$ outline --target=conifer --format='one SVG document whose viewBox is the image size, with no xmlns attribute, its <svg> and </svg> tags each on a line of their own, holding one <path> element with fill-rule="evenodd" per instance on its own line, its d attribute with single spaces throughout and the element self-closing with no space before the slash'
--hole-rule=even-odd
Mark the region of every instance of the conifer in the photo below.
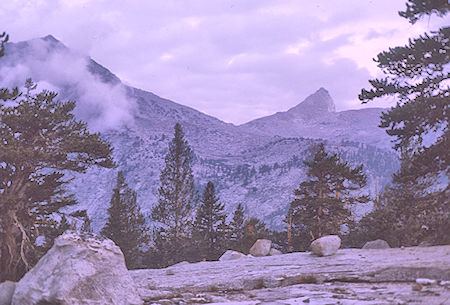
<svg viewBox="0 0 450 305">
<path fill-rule="evenodd" d="M 316 146 L 311 147 L 314 155 L 311 161 L 305 161 L 304 164 L 308 167 L 307 172 L 308 180 L 301 183 L 298 189 L 294 191 L 295 199 L 290 203 L 290 207 L 287 218 L 291 227 L 287 230 L 292 234 L 293 250 L 305 250 L 311 241 L 325 235 L 334 234 L 339 234 L 341 226 L 349 220 L 351 215 L 348 208 L 350 204 L 369 201 L 367 196 L 356 196 L 354 192 L 361 189 L 366 183 L 366 177 L 362 171 L 362 165 L 354 168 L 350 167 L 347 162 L 342 162 L 336 154 L 328 154 L 325 150 L 323 143 Z"/>
<path fill-rule="evenodd" d="M 227 234 L 226 216 L 224 212 L 224 204 L 220 203 L 218 197 L 216 197 L 214 184 L 210 181 L 209 181 L 206 186 L 200 201 L 201 204 L 197 211 L 193 229 L 195 238 L 199 246 L 199 250 L 201 254 L 201 258 L 204 258 L 208 260 L 217 260 L 224 250 Z"/>
<path fill-rule="evenodd" d="M 188 143 L 184 138 L 184 134 L 180 124 L 178 122 L 174 128 L 174 136 L 169 145 L 169 150 L 165 158 L 165 166 L 161 172 L 160 177 L 160 186 L 158 192 L 158 203 L 152 210 L 151 214 L 156 226 L 155 239 L 155 251 L 159 257 L 161 266 L 167 265 L 183 259 L 189 247 L 187 243 L 191 236 L 193 214 L 192 209 L 194 201 L 194 181 L 192 169 L 193 159 L 193 153 Z"/>
<path fill-rule="evenodd" d="M 114 188 L 113 193 L 108 210 L 108 220 L 101 233 L 115 242 L 123 252 L 128 269 L 134 269 L 140 267 L 141 255 L 143 248 L 149 240 L 148 231 L 143 214 L 140 212 L 140 208 L 137 203 L 135 191 L 128 187 L 122 171 L 118 171 L 116 187 Z"/>
</svg>

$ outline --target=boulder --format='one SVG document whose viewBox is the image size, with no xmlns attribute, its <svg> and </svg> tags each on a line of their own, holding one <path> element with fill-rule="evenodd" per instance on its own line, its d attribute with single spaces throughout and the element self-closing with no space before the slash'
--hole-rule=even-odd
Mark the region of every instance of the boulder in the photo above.
<svg viewBox="0 0 450 305">
<path fill-rule="evenodd" d="M 248 257 L 244 254 L 237 251 L 231 250 L 227 250 L 219 259 L 219 261 L 223 261 L 234 260 L 239 259 L 246 258 Z"/>
<path fill-rule="evenodd" d="M 281 255 L 282 253 L 281 251 L 277 249 L 271 248 L 269 254 L 271 256 L 277 255 Z"/>
<path fill-rule="evenodd" d="M 385 249 L 390 248 L 389 244 L 385 241 L 380 239 L 377 239 L 377 240 L 366 242 L 362 248 L 363 249 Z"/>
<path fill-rule="evenodd" d="M 92 234 L 68 231 L 55 240 L 54 245 L 24 277 L 17 283 L 11 305 L 33 305 L 40 304 L 81 305 L 115 304 L 120 305 L 141 305 L 143 302 L 137 292 L 135 284 L 126 268 L 122 252 L 111 240 L 99 237 Z"/>
<path fill-rule="evenodd" d="M 310 247 L 312 252 L 317 255 L 320 256 L 327 256 L 335 254 L 339 248 L 341 244 L 341 239 L 336 235 L 329 235 L 317 239 L 312 242 Z"/>
<path fill-rule="evenodd" d="M 6 282 L 0 283 L 0 305 L 10 305 L 12 300 L 13 295 L 15 290 L 16 284 L 15 282 L 8 281 L 4 281 Z"/>
<path fill-rule="evenodd" d="M 269 255 L 272 243 L 270 240 L 264 239 L 258 239 L 250 249 L 248 253 L 254 256 L 265 256 Z"/>
</svg>

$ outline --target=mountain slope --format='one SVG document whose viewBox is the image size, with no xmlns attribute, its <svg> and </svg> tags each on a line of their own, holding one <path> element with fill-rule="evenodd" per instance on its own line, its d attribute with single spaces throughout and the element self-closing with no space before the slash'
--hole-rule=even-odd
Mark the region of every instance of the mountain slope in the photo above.
<svg viewBox="0 0 450 305">
<path fill-rule="evenodd" d="M 261 218 L 271 227 L 280 228 L 294 190 L 305 176 L 304 160 L 310 157 L 309 146 L 318 141 L 326 141 L 328 149 L 341 153 L 342 157 L 353 164 L 363 163 L 369 176 L 369 186 L 365 191 L 373 193 L 376 183 L 379 187 L 390 180 L 390 175 L 398 166 L 396 156 L 392 151 L 385 149 L 389 143 L 381 137 L 377 140 L 365 141 L 371 137 L 355 136 L 352 130 L 368 121 L 367 131 L 371 133 L 377 129 L 378 111 L 334 112 L 334 104 L 326 89 L 321 89 L 303 103 L 284 113 L 277 114 L 238 126 L 226 123 L 196 110 L 159 97 L 152 93 L 124 85 L 117 76 L 88 57 L 73 52 L 51 36 L 24 42 L 7 44 L 5 57 L 0 59 L 0 86 L 21 85 L 30 76 L 39 84 L 39 88 L 47 88 L 57 91 L 61 99 L 72 99 L 77 101 L 76 115 L 88 122 L 90 127 L 101 132 L 114 146 L 114 156 L 120 168 L 113 170 L 93 168 L 83 175 L 75 175 L 75 180 L 69 187 L 79 201 L 77 208 L 87 209 L 96 231 L 100 230 L 106 219 L 106 211 L 114 185 L 117 170 L 123 170 L 129 185 L 137 190 L 139 202 L 144 212 L 148 212 L 156 202 L 159 174 L 164 164 L 164 158 L 176 121 L 181 124 L 195 155 L 194 173 L 197 191 L 201 191 L 209 179 L 214 182 L 219 195 L 229 214 L 242 202 L 248 215 Z M 369 205 L 361 207 L 359 214 L 368 209 Z M 291 130 L 289 126 L 298 126 Z"/>
</svg>

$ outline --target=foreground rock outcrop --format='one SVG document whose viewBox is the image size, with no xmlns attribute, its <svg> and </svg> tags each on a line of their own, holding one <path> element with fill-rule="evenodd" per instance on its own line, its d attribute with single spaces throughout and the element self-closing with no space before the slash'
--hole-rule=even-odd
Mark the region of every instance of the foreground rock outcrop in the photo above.
<svg viewBox="0 0 450 305">
<path fill-rule="evenodd" d="M 66 232 L 55 240 L 54 245 L 28 273 L 17 283 L 12 300 L 12 305 L 28 305 L 47 304 L 70 305 L 97 305 L 101 304 L 124 305 L 142 305 L 143 301 L 138 294 L 134 282 L 126 269 L 123 255 L 119 248 L 109 239 L 100 239 L 91 234 L 82 234 L 74 232 Z"/>
<path fill-rule="evenodd" d="M 167 269 L 148 269 L 129 271 L 138 286 L 138 291 L 148 304 L 179 304 L 183 303 L 194 304 L 238 302 L 245 304 L 301 304 L 305 303 L 316 304 L 391 304 L 444 304 L 450 297 L 450 246 L 436 246 L 434 247 L 421 247 L 382 249 L 377 251 L 357 249 L 341 249 L 332 256 L 319 257 L 310 253 L 295 253 L 216 262 L 203 262 L 170 267 L 171 275 L 166 274 Z M 416 283 L 416 279 L 430 279 L 432 284 L 424 286 Z"/>
</svg>

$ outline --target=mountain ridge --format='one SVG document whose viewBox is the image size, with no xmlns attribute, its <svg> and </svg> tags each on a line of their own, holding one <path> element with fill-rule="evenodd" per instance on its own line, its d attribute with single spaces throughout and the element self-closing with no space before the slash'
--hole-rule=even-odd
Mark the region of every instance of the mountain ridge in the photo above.
<svg viewBox="0 0 450 305">
<path fill-rule="evenodd" d="M 114 156 L 129 185 L 136 190 L 143 212 L 148 213 L 157 201 L 157 191 L 159 184 L 159 173 L 163 166 L 168 143 L 173 135 L 173 127 L 178 121 L 182 125 L 185 135 L 195 154 L 194 172 L 196 189 L 200 192 L 208 181 L 214 182 L 219 196 L 226 206 L 226 212 L 230 215 L 238 203 L 243 203 L 248 216 L 255 216 L 263 220 L 272 228 L 282 228 L 284 216 L 293 197 L 293 191 L 306 176 L 304 161 L 311 157 L 307 147 L 314 143 L 325 142 L 329 150 L 338 153 L 353 165 L 364 163 L 369 179 L 369 186 L 363 191 L 372 193 L 375 185 L 383 185 L 390 181 L 390 176 L 399 165 L 394 151 L 387 149 L 389 143 L 385 134 L 379 136 L 377 111 L 332 112 L 334 103 L 326 90 L 322 88 L 316 91 L 321 99 L 320 115 L 286 120 L 284 124 L 277 118 L 272 121 L 271 116 L 256 119 L 265 124 L 259 125 L 251 122 L 238 126 L 225 122 L 194 109 L 160 97 L 153 93 L 125 85 L 113 73 L 90 58 L 64 48 L 55 47 L 54 36 L 32 42 L 22 42 L 19 57 L 15 54 L 6 55 L 0 61 L 0 86 L 10 86 L 13 79 L 19 87 L 26 77 L 32 77 L 36 81 L 53 87 L 60 93 L 60 97 L 78 101 L 76 114 L 82 119 L 87 118 L 90 125 L 96 126 L 110 120 L 114 122 L 104 128 L 102 135 L 114 146 Z M 106 212 L 115 182 L 116 171 L 92 168 L 84 175 L 74 174 L 74 180 L 69 186 L 69 190 L 75 194 L 79 204 L 73 208 L 86 209 L 93 222 L 94 230 L 98 232 L 106 221 Z M 364 122 L 367 126 L 365 133 L 375 133 L 372 137 L 354 132 L 354 128 L 361 128 Z M 370 204 L 355 208 L 359 216 L 370 208 Z M 6 52 L 17 49 L 17 44 L 7 43 Z M 314 98 L 300 108 L 307 109 L 314 104 Z M 5 80 L 3 69 L 7 69 L 11 77 Z M 12 75 L 16 71 L 23 71 L 24 67 L 27 74 Z M 114 121 L 117 116 L 121 119 L 120 124 Z M 297 113 L 299 103 L 292 112 Z"/>
</svg>

